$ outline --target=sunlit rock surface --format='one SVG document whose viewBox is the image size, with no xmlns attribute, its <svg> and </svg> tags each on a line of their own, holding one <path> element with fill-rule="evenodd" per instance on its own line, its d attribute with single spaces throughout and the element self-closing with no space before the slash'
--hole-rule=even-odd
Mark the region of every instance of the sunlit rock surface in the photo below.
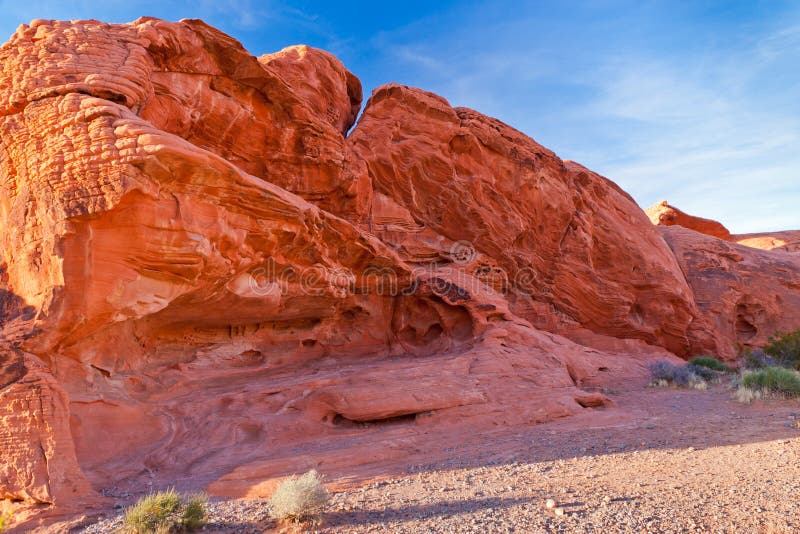
<svg viewBox="0 0 800 534">
<path fill-rule="evenodd" d="M 230 496 L 263 495 L 280 476 L 314 467 L 333 478 L 355 479 L 402 465 L 409 451 L 442 451 L 461 436 L 547 421 L 609 406 L 600 386 L 643 373 L 648 361 L 711 351 L 730 358 L 738 344 L 754 345 L 779 328 L 797 327 L 799 268 L 796 254 L 756 251 L 681 228 L 658 228 L 623 190 L 577 163 L 566 162 L 519 131 L 470 109 L 454 108 L 437 95 L 393 84 L 376 89 L 356 125 L 362 99 L 360 82 L 333 55 L 301 45 L 255 58 L 233 39 L 201 22 L 142 19 L 129 24 L 40 21 L 21 27 L 0 50 L 0 305 L 2 340 L 0 368 L 0 498 L 72 506 L 108 495 L 172 486 Z"/>
</svg>

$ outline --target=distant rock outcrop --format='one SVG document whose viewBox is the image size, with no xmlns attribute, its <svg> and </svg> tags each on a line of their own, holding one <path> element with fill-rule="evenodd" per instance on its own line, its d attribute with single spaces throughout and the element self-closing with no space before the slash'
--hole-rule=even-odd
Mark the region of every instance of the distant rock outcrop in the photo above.
<svg viewBox="0 0 800 534">
<path fill-rule="evenodd" d="M 658 225 L 666 241 L 672 249 L 693 292 L 699 311 L 699 320 L 691 326 L 689 337 L 693 352 L 699 352 L 705 347 L 713 347 L 712 353 L 725 358 L 733 358 L 744 349 L 764 345 L 774 333 L 794 330 L 800 323 L 800 261 L 797 255 L 785 253 L 800 251 L 800 231 L 791 231 L 757 234 L 732 235 L 718 222 L 688 215 L 664 201 L 646 210 L 654 225 Z"/>
<path fill-rule="evenodd" d="M 710 219 L 690 215 L 669 204 L 666 200 L 652 206 L 645 211 L 654 225 L 665 226 L 671 226 L 676 225 L 724 240 L 729 240 L 732 236 L 725 226 L 718 222 Z"/>
<path fill-rule="evenodd" d="M 0 50 L 0 328 L 3 335 L 0 359 L 0 498 L 59 504 L 97 498 L 102 489 L 129 492 L 176 484 L 230 496 L 264 494 L 274 478 L 315 466 L 330 475 L 365 476 L 402 463 L 410 450 L 445 450 L 460 435 L 541 422 L 608 406 L 601 385 L 641 374 L 651 360 L 711 352 L 732 358 L 737 346 L 758 343 L 774 329 L 796 328 L 800 271 L 795 254 L 756 251 L 678 228 L 655 228 L 631 198 L 614 183 L 573 162 L 566 162 L 512 127 L 421 90 L 390 84 L 375 90 L 355 127 L 361 103 L 361 83 L 334 56 L 302 45 L 255 58 L 233 39 L 195 19 L 172 23 L 144 17 L 130 24 L 40 21 L 21 27 Z"/>
<path fill-rule="evenodd" d="M 663 228 L 663 234 L 685 272 L 704 321 L 709 322 L 708 327 L 697 333 L 698 343 L 716 347 L 716 354 L 728 357 L 734 356 L 743 348 L 763 345 L 774 333 L 791 331 L 800 325 L 800 255 L 776 251 L 764 251 L 716 239 L 682 228 Z M 713 337 L 714 341 L 710 343 L 706 336 Z"/>
<path fill-rule="evenodd" d="M 797 253 L 800 252 L 800 231 L 784 231 L 733 235 L 731 239 L 739 244 L 754 248 Z"/>
</svg>

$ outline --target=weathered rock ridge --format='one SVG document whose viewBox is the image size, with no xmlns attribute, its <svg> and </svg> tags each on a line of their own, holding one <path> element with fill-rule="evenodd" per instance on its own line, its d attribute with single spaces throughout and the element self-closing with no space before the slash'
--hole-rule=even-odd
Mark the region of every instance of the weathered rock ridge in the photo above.
<svg viewBox="0 0 800 534">
<path fill-rule="evenodd" d="M 232 496 L 264 494 L 276 477 L 314 467 L 335 476 L 359 478 L 402 464 L 409 450 L 442 450 L 461 434 L 545 421 L 609 405 L 599 387 L 641 372 L 650 360 L 710 352 L 731 358 L 739 345 L 755 344 L 776 330 L 800 326 L 800 267 L 796 256 L 780 250 L 758 251 L 678 228 L 658 228 L 616 184 L 574 162 L 566 162 L 523 134 L 498 121 L 421 90 L 390 84 L 374 91 L 357 125 L 362 96 L 359 80 L 327 52 L 299 45 L 255 58 L 236 41 L 200 21 L 166 22 L 146 17 L 129 24 L 41 21 L 22 26 L 0 50 L 0 296 L 3 341 L 0 365 L 0 497 L 60 505 L 168 485 Z"/>
<path fill-rule="evenodd" d="M 406 209 L 414 220 L 450 240 L 470 242 L 480 254 L 492 260 L 483 269 L 498 265 L 509 278 L 512 311 L 539 327 L 559 332 L 574 324 L 611 336 L 640 339 L 684 354 L 689 350 L 686 332 L 696 313 L 691 293 L 670 251 L 631 198 L 611 182 L 573 162 L 566 163 L 533 140 L 494 119 L 464 108 L 453 109 L 444 99 L 430 93 L 390 84 L 376 90 L 349 142 L 366 163 L 375 189 Z"/>
<path fill-rule="evenodd" d="M 683 228 L 675 226 L 663 228 L 663 234 L 685 273 L 703 317 L 710 323 L 705 332 L 714 338 L 711 344 L 716 347 L 717 354 L 730 357 L 736 355 L 742 348 L 764 345 L 775 332 L 787 332 L 798 328 L 800 315 L 800 255 L 778 251 L 765 251 L 718 239 Z"/>
<path fill-rule="evenodd" d="M 696 216 L 690 215 L 671 205 L 665 200 L 652 206 L 646 210 L 646 213 L 654 225 L 665 226 L 670 226 L 677 225 L 686 228 L 724 240 L 730 240 L 731 234 L 726 227 L 717 221 Z"/>
<path fill-rule="evenodd" d="M 733 235 L 732 240 L 738 243 L 752 248 L 756 248 L 766 250 L 776 250 L 796 253 L 800 252 L 800 231 L 779 231 L 777 232 L 761 233 L 743 234 Z"/>
<path fill-rule="evenodd" d="M 714 353 L 731 359 L 743 349 L 763 345 L 774 333 L 792 331 L 800 322 L 800 281 L 798 275 L 800 256 L 794 253 L 800 251 L 800 232 L 793 231 L 753 234 L 733 235 L 719 222 L 689 215 L 665 201 L 648 208 L 647 212 L 653 224 L 658 226 L 677 259 L 693 293 L 701 318 L 691 337 L 695 347 L 714 347 Z"/>
</svg>

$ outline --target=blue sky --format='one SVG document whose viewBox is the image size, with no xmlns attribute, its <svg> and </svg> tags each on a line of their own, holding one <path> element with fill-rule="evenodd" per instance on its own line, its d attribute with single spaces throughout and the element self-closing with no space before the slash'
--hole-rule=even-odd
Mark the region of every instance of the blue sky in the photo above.
<svg viewBox="0 0 800 534">
<path fill-rule="evenodd" d="M 301 42 L 334 52 L 363 82 L 367 95 L 375 87 L 392 80 L 443 94 L 453 105 L 467 106 L 496 117 L 526 133 L 564 158 L 576 160 L 621 184 L 644 208 L 664 198 L 688 212 L 720 220 L 735 232 L 800 229 L 800 1 L 651 1 L 415 2 L 291 2 L 236 0 L 153 1 L 149 0 L 104 1 L 0 0 L 0 33 L 4 38 L 32 18 L 92 18 L 121 23 L 145 14 L 168 19 L 201 18 L 239 39 L 256 56 Z"/>
</svg>

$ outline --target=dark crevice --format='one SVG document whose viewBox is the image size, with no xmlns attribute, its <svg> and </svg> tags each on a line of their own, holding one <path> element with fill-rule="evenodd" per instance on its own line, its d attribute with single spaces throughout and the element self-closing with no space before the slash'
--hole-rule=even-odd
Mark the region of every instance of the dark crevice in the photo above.
<svg viewBox="0 0 800 534">
<path fill-rule="evenodd" d="M 736 321 L 735 325 L 736 335 L 737 339 L 741 341 L 747 341 L 754 338 L 758 332 L 757 328 L 750 322 L 741 315 L 738 315 Z"/>
<path fill-rule="evenodd" d="M 369 98 L 365 103 L 362 98 L 362 103 L 360 104 L 358 112 L 353 120 L 353 123 L 347 131 L 343 135 L 344 139 L 347 140 L 355 130 L 359 124 L 367 107 L 369 103 Z"/>
<path fill-rule="evenodd" d="M 602 397 L 596 396 L 585 396 L 583 397 L 576 397 L 575 400 L 581 407 L 586 408 L 598 408 L 606 406 L 606 401 Z"/>
<path fill-rule="evenodd" d="M 355 428 L 359 427 L 364 428 L 368 428 L 376 426 L 384 426 L 408 424 L 416 421 L 417 416 L 427 412 L 418 412 L 382 418 L 363 420 L 353 420 L 346 417 L 341 414 L 335 414 L 326 418 L 335 426 L 342 427 Z"/>
<path fill-rule="evenodd" d="M 97 366 L 93 364 L 90 364 L 91 367 L 101 373 L 104 377 L 109 378 L 111 377 L 111 372 L 107 370 Z"/>
<path fill-rule="evenodd" d="M 568 363 L 566 366 L 566 370 L 571 380 L 576 387 L 580 386 L 579 385 L 577 376 L 574 369 Z"/>
<path fill-rule="evenodd" d="M 0 356 L 0 390 L 20 380 L 27 372 L 23 357 L 18 353 L 12 349 L 2 348 L 2 356 Z"/>
</svg>

